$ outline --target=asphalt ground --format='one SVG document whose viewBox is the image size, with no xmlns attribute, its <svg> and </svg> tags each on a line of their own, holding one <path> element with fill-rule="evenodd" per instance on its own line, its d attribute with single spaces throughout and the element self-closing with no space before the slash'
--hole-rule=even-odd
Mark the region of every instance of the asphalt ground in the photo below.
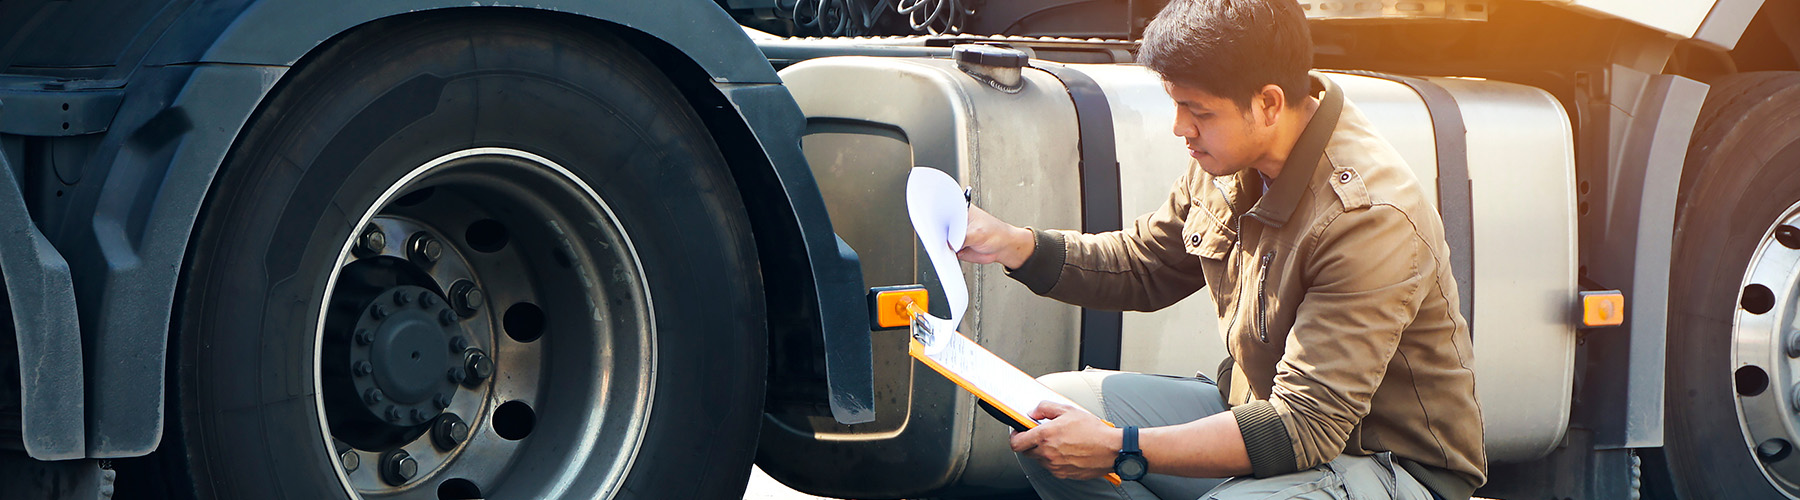
<svg viewBox="0 0 1800 500">
<path fill-rule="evenodd" d="M 758 468 L 754 468 L 743 500 L 823 500 L 829 498 L 809 495 L 792 490 L 769 476 Z"/>
</svg>

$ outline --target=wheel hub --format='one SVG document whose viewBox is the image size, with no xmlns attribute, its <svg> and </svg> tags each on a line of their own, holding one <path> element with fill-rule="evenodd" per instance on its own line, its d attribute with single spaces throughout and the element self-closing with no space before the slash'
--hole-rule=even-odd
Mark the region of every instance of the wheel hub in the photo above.
<svg viewBox="0 0 1800 500">
<path fill-rule="evenodd" d="M 413 426 L 429 422 L 447 406 L 456 393 L 456 384 L 445 374 L 464 357 L 460 345 L 466 346 L 460 326 L 454 321 L 442 321 L 450 311 L 447 303 L 430 290 L 416 286 L 404 285 L 391 288 L 381 293 L 365 307 L 355 327 L 355 338 L 348 353 L 355 393 L 363 395 L 362 405 L 370 419 L 398 426 Z"/>
<path fill-rule="evenodd" d="M 1800 460 L 1794 459 L 1793 447 L 1800 442 L 1800 332 L 1792 325 L 1800 325 L 1800 203 L 1788 209 L 1764 234 L 1747 266 L 1733 322 L 1732 370 L 1739 422 L 1747 446 L 1770 483 L 1789 496 L 1800 496 Z"/>
</svg>

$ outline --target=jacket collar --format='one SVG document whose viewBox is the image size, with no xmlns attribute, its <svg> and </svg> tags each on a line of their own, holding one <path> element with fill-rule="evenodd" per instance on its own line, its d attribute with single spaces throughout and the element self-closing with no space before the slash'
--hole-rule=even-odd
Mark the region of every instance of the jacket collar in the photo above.
<svg viewBox="0 0 1800 500">
<path fill-rule="evenodd" d="M 1284 164 L 1281 173 L 1246 215 L 1256 218 L 1267 226 L 1279 228 L 1287 222 L 1317 170 L 1322 165 L 1326 146 L 1339 120 L 1343 105 L 1342 91 L 1328 79 L 1316 72 L 1310 74 L 1315 89 L 1322 89 L 1323 95 L 1319 106 L 1299 137 Z M 1239 178 L 1240 183 L 1252 182 L 1259 186 L 1262 180 L 1254 169 L 1244 169 Z"/>
</svg>

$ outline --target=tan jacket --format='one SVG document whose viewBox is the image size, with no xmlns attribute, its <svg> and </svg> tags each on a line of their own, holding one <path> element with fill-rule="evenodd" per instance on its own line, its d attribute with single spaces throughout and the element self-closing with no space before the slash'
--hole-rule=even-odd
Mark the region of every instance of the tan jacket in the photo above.
<svg viewBox="0 0 1800 500">
<path fill-rule="evenodd" d="M 1344 453 L 1363 456 L 1389 450 L 1423 483 L 1446 498 L 1467 498 L 1486 480 L 1481 417 L 1475 396 L 1471 337 L 1460 311 L 1441 219 L 1405 162 L 1329 81 L 1315 75 L 1315 85 L 1325 89 L 1320 106 L 1265 195 L 1261 175 L 1250 169 L 1232 177 L 1212 177 L 1192 164 L 1159 210 L 1141 217 L 1125 230 L 1090 235 L 1063 231 L 1037 231 L 1037 251 L 1011 275 L 1040 294 L 1075 304 L 1103 309 L 1154 310 L 1176 302 L 1205 286 L 1216 304 L 1223 338 L 1237 366 L 1234 377 L 1247 383 L 1250 394 L 1232 394 L 1233 412 L 1243 433 L 1255 475 L 1263 477 L 1314 467 Z"/>
</svg>

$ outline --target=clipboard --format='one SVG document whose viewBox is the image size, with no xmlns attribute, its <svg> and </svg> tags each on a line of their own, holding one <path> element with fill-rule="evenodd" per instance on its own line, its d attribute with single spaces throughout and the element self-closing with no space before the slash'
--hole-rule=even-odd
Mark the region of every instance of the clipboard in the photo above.
<svg viewBox="0 0 1800 500">
<path fill-rule="evenodd" d="M 911 321 L 908 352 L 911 356 L 979 398 L 979 402 L 988 413 L 1016 430 L 1025 430 L 1038 426 L 1038 422 L 1025 416 L 1041 402 L 1048 400 L 1084 410 L 1081 406 L 1043 385 L 1016 367 L 956 331 L 935 331 L 929 315 L 910 299 L 903 299 L 902 305 Z M 1106 479 L 1115 486 L 1122 483 L 1117 473 L 1107 473 Z M 1110 427 L 1114 424 L 1100 419 Z"/>
</svg>

